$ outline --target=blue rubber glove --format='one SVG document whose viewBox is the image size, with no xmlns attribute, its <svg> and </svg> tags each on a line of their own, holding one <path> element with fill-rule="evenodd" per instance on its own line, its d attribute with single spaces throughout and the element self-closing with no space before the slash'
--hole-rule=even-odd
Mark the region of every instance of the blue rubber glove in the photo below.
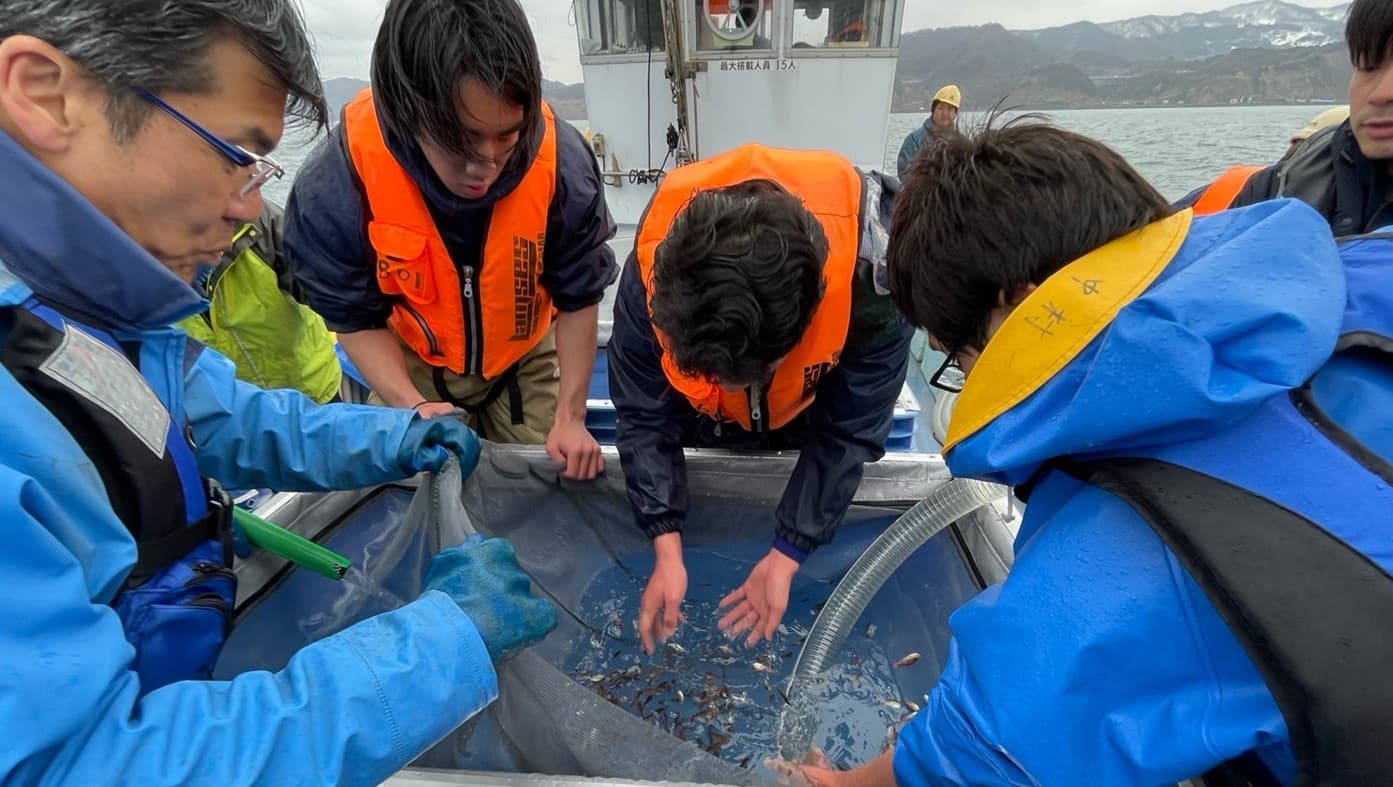
<svg viewBox="0 0 1393 787">
<path fill-rule="evenodd" d="M 407 472 L 437 471 L 447 462 L 451 454 L 459 458 L 462 478 L 468 478 L 477 466 L 480 453 L 480 444 L 475 432 L 457 419 L 450 417 L 438 417 L 426 419 L 416 418 L 409 424 L 398 451 L 397 462 Z"/>
<path fill-rule="evenodd" d="M 425 580 L 425 590 L 438 590 L 448 595 L 474 623 L 494 663 L 505 660 L 524 648 L 542 639 L 557 626 L 557 616 L 552 604 L 531 594 L 529 577 L 520 569 L 513 547 L 503 538 L 487 538 L 476 534 L 470 536 L 459 546 L 443 550 L 432 559 Z"/>
</svg>

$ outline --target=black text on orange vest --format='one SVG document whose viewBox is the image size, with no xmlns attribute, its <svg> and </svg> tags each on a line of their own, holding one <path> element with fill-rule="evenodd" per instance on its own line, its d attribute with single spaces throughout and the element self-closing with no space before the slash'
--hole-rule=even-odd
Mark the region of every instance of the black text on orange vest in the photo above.
<svg viewBox="0 0 1393 787">
<path fill-rule="evenodd" d="M 526 340 L 532 335 L 540 318 L 540 295 L 538 281 L 540 261 L 543 250 L 544 236 L 538 236 L 535 241 L 519 236 L 514 236 L 514 334 L 510 337 L 510 341 L 519 341 Z"/>
<path fill-rule="evenodd" d="M 824 362 L 803 368 L 803 383 L 801 399 L 806 400 L 813 396 L 820 382 L 821 378 L 833 368 L 833 364 Z"/>
</svg>

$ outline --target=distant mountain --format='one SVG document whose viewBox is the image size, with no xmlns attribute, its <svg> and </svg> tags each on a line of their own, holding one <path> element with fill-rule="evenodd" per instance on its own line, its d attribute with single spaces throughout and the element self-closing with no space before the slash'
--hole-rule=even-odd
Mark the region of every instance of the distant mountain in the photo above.
<svg viewBox="0 0 1393 787">
<path fill-rule="evenodd" d="M 1224 54 L 1235 49 L 1301 46 L 1322 46 L 1342 41 L 1345 20 L 1350 3 L 1324 8 L 1311 8 L 1277 0 L 1257 0 L 1216 11 L 1165 16 L 1150 15 L 1101 24 L 1084 22 L 1042 29 L 1013 32 L 1065 57 L 1084 50 L 1140 59 L 1194 59 Z"/>
<path fill-rule="evenodd" d="M 557 113 L 564 119 L 579 119 L 585 117 L 584 93 L 583 84 L 568 85 L 543 79 L 543 95 L 550 102 Z M 324 84 L 325 96 L 330 110 L 331 124 L 337 123 L 340 110 L 349 101 L 363 88 L 369 86 L 367 81 L 350 78 L 339 77 L 326 80 Z"/>
<path fill-rule="evenodd" d="M 1015 91 L 1024 75 L 1059 62 L 1058 56 L 1033 42 L 1011 33 L 997 23 L 983 26 L 934 29 L 902 35 L 893 104 L 898 108 L 911 109 L 926 108 L 929 98 L 942 84 L 955 83 L 962 88 L 971 106 L 987 96 L 999 96 Z"/>
<path fill-rule="evenodd" d="M 1213 12 L 1141 17 L 1102 24 L 1084 22 L 1038 30 L 1009 31 L 999 25 L 919 31 L 903 35 L 893 108 L 898 111 L 927 111 L 933 92 L 944 83 L 956 83 L 963 89 L 966 107 L 982 109 L 1005 97 L 1007 105 L 1043 108 L 1087 106 L 1301 102 L 1344 102 L 1351 71 L 1343 42 L 1343 26 L 1349 3 L 1326 8 L 1310 8 L 1276 0 L 1257 0 Z"/>
<path fill-rule="evenodd" d="M 324 91 L 327 103 L 330 111 L 331 125 L 336 124 L 342 107 L 355 97 L 361 89 L 368 86 L 368 82 L 356 79 L 339 77 L 326 80 L 324 84 Z"/>
</svg>

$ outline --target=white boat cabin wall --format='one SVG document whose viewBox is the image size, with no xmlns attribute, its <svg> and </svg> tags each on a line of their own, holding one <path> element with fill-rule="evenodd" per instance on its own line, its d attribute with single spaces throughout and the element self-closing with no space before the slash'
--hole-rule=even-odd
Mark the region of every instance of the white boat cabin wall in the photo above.
<svg viewBox="0 0 1393 787">
<path fill-rule="evenodd" d="M 610 209 L 621 224 L 636 224 L 660 174 L 686 161 L 710 157 L 749 141 L 792 148 L 835 150 L 865 169 L 882 169 L 904 0 L 574 0 L 573 7 L 584 77 L 589 134 L 605 176 Z"/>
</svg>

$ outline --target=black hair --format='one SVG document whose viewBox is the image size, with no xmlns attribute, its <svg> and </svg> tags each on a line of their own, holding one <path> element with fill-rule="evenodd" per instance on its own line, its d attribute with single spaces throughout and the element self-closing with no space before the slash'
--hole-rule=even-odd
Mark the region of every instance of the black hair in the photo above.
<svg viewBox="0 0 1393 787">
<path fill-rule="evenodd" d="M 372 52 L 371 75 L 375 104 L 386 134 L 405 141 L 423 137 L 452 154 L 476 161 L 482 158 L 459 120 L 460 85 L 465 78 L 474 78 L 495 95 L 524 109 L 524 124 L 518 139 L 531 141 L 540 113 L 542 81 L 538 50 L 523 9 L 516 0 L 390 0 Z"/>
<path fill-rule="evenodd" d="M 990 315 L 1001 293 L 1013 294 L 1020 286 L 1042 282 L 1066 264 L 1119 237 L 1171 214 L 1167 201 L 1115 151 L 1090 138 L 1023 117 L 994 128 L 995 114 L 979 131 L 951 135 L 930 145 L 911 163 L 895 203 L 887 259 L 891 296 L 902 313 L 951 352 L 985 346 Z"/>
<path fill-rule="evenodd" d="M 769 180 L 752 180 L 722 189 L 699 191 L 678 215 L 656 251 L 652 278 L 651 315 L 653 324 L 669 338 L 669 350 L 677 367 L 687 374 L 729 384 L 766 383 L 774 365 L 800 342 L 824 293 L 823 270 L 829 248 L 822 226 L 799 199 Z"/>
</svg>

